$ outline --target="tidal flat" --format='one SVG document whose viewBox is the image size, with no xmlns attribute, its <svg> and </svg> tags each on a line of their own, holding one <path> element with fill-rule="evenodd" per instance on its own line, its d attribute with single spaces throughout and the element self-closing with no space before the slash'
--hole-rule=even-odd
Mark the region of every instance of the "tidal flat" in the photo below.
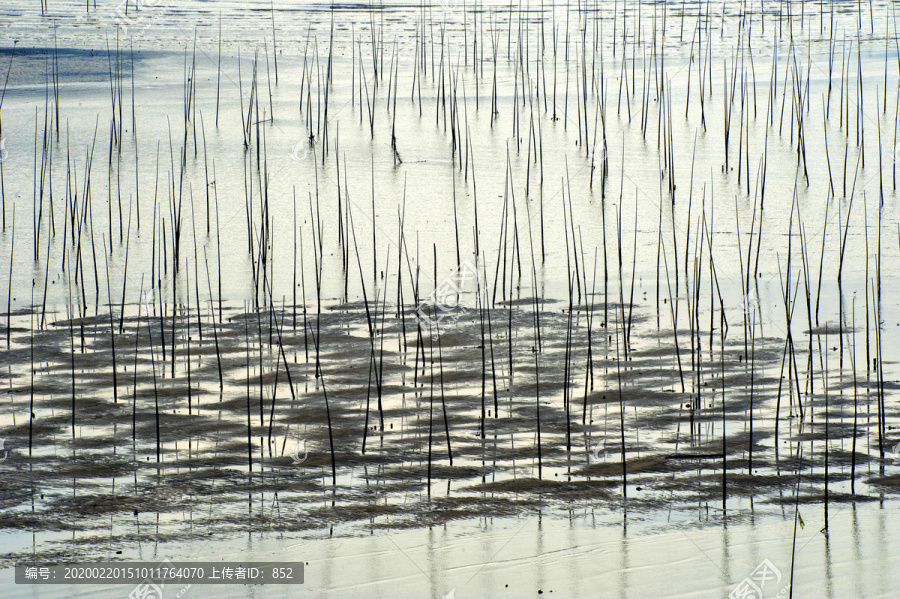
<svg viewBox="0 0 900 599">
<path fill-rule="evenodd" d="M 896 183 L 900 113 L 900 44 L 894 3 L 783 0 L 758 2 L 469 0 L 357 2 L 145 0 L 13 0 L 0 7 L 0 194 L 3 200 L 0 239 L 0 379 L 6 391 L 0 414 L 0 591 L 2 597 L 136 597 L 134 584 L 15 584 L 13 566 L 121 561 L 303 561 L 303 585 L 164 585 L 157 597 L 779 597 L 891 597 L 900 586 L 900 521 L 900 370 L 900 209 Z"/>
</svg>

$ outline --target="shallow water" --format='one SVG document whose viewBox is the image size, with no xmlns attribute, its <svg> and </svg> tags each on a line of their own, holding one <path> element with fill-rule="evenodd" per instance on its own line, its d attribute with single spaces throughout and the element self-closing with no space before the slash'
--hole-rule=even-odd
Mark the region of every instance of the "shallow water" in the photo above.
<svg viewBox="0 0 900 599">
<path fill-rule="evenodd" d="M 12 64 L 2 112 L 4 229 L 0 236 L 0 288 L 8 289 L 2 361 L 7 398 L 0 420 L 7 458 L 0 464 L 0 559 L 5 567 L 28 560 L 295 558 L 309 561 L 301 594 L 345 596 L 553 596 L 727 596 L 766 558 L 779 572 L 777 597 L 791 579 L 799 596 L 890 596 L 898 582 L 900 547 L 890 536 L 900 483 L 896 367 L 898 213 L 893 181 L 900 63 L 887 3 L 808 4 L 603 4 L 586 12 L 577 6 L 385 3 L 374 7 L 301 3 L 192 3 L 178 0 L 117 19 L 113 2 L 86 13 L 80 2 L 52 2 L 48 12 L 16 1 L 0 8 L 5 27 L 0 66 Z M 125 596 L 130 588 L 15 586 L 8 568 L 0 572 L 4 597 Z M 445 314 L 428 297 L 461 265 L 477 269 Z M 298 589 L 193 586 L 182 596 L 276 597 Z M 417 303 L 441 325 L 416 327 Z"/>
<path fill-rule="evenodd" d="M 563 518 L 537 514 L 516 519 L 457 520 L 437 527 L 376 531 L 370 536 L 350 535 L 318 540 L 285 535 L 274 538 L 245 533 L 226 540 L 147 544 L 124 556 L 151 560 L 184 556 L 193 559 L 278 559 L 287 552 L 307 562 L 305 585 L 294 587 L 193 586 L 185 596 L 260 597 L 313 596 L 370 597 L 416 596 L 442 597 L 453 591 L 455 597 L 500 597 L 551 596 L 705 597 L 723 596 L 767 558 L 782 578 L 772 578 L 763 588 L 774 597 L 784 589 L 789 578 L 793 517 L 746 516 L 724 525 L 716 514 L 698 510 L 685 520 L 667 517 L 649 521 L 633 513 L 611 515 L 601 508 L 574 512 Z M 795 596 L 890 597 L 895 584 L 896 549 L 885 532 L 896 526 L 896 511 L 869 502 L 836 509 L 829 536 L 819 534 L 811 520 L 797 535 L 794 578 Z M 9 597 L 122 597 L 131 589 L 120 587 L 66 589 L 46 586 L 10 589 Z"/>
</svg>

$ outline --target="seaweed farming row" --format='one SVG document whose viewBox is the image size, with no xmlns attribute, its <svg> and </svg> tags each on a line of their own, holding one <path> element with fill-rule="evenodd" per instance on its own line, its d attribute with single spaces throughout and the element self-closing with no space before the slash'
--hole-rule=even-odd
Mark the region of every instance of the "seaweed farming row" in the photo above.
<svg viewBox="0 0 900 599">
<path fill-rule="evenodd" d="M 869 2 L 660 3 L 490 4 L 463 0 L 439 4 L 261 9 L 232 20 L 232 5 L 212 13 L 136 4 L 127 18 L 106 5 L 58 9 L 49 1 L 22 18 L 51 23 L 44 48 L 7 47 L 0 180 L 4 211 L 0 249 L 8 258 L 2 365 L 6 400 L 0 422 L 2 527 L 44 538 L 3 557 L 103 555 L 112 540 L 275 531 L 314 532 L 346 525 L 358 532 L 535 513 L 715 513 L 719 519 L 756 510 L 828 524 L 831 505 L 896 499 L 898 452 L 894 326 L 900 237 L 895 193 L 900 64 L 894 5 Z M 158 47 L 174 30 L 181 46 Z"/>
<path fill-rule="evenodd" d="M 693 510 L 704 504 L 740 509 L 750 497 L 777 505 L 875 498 L 891 488 L 876 446 L 881 401 L 877 385 L 863 376 L 841 382 L 831 375 L 821 397 L 811 396 L 783 377 L 781 339 L 752 339 L 749 364 L 738 341 L 696 351 L 694 372 L 679 373 L 677 350 L 661 336 L 636 332 L 653 324 L 645 316 L 634 319 L 635 342 L 626 361 L 627 327 L 600 323 L 596 307 L 555 310 L 553 303 L 536 312 L 518 305 L 484 308 L 439 337 L 412 325 L 404 335 L 401 319 L 378 308 L 373 336 L 367 333 L 363 306 L 340 304 L 307 321 L 280 307 L 262 311 L 228 310 L 219 322 L 212 307 L 165 318 L 146 313 L 127 316 L 120 334 L 108 316 L 58 320 L 44 330 L 21 326 L 8 356 L 35 374 L 33 380 L 11 390 L 14 404 L 27 404 L 33 414 L 7 429 L 6 500 L 30 507 L 5 511 L 5 525 L 41 529 L 92 527 L 97 519 L 195 511 L 194 525 L 210 531 L 320 528 L 338 520 L 378 528 L 486 514 L 501 516 L 548 506 L 569 509 L 620 509 L 626 497 L 634 509 Z M 537 314 L 543 322 L 540 352 L 530 345 Z"/>
</svg>

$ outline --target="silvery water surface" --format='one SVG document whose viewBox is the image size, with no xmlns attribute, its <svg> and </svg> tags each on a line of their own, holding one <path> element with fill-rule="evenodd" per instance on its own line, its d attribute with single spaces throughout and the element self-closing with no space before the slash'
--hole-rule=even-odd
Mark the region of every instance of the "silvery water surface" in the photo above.
<svg viewBox="0 0 900 599">
<path fill-rule="evenodd" d="M 184 559 L 292 559 L 308 563 L 303 586 L 166 586 L 164 596 L 516 597 L 553 596 L 893 596 L 900 585 L 896 513 L 900 458 L 896 389 L 898 216 L 895 178 L 899 63 L 894 4 L 879 2 L 527 2 L 353 3 L 164 1 L 13 2 L 1 6 L 2 40 L 2 266 L 4 407 L 0 416 L 3 597 L 127 597 L 133 586 L 15 586 L 10 566 L 27 563 Z"/>
</svg>

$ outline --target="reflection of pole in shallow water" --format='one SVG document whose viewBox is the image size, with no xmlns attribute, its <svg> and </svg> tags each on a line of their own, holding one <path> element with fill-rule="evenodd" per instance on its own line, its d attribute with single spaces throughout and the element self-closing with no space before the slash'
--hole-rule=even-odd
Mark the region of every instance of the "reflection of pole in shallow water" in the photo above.
<svg viewBox="0 0 900 599">
<path fill-rule="evenodd" d="M 534 351 L 535 363 L 536 413 L 537 433 L 538 470 L 538 478 L 542 479 L 542 463 L 541 440 L 540 411 L 540 397 L 539 374 L 539 353 Z"/>
<path fill-rule="evenodd" d="M 615 311 L 616 337 L 616 361 L 620 417 L 620 431 L 621 453 L 622 477 L 622 485 L 623 497 L 627 498 L 627 484 L 624 429 L 624 405 L 622 392 L 621 371 L 621 367 L 619 349 L 619 332 L 618 311 Z"/>
</svg>

